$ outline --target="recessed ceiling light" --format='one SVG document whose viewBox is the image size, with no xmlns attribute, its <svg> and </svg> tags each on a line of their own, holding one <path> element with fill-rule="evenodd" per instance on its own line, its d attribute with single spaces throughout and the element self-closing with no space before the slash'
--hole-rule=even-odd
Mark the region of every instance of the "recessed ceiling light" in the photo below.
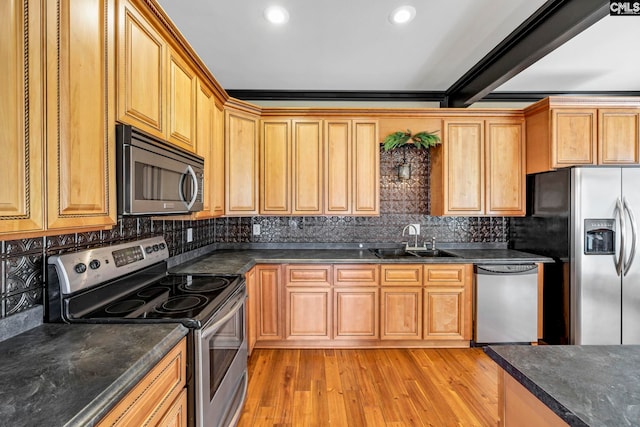
<svg viewBox="0 0 640 427">
<path fill-rule="evenodd" d="M 265 18 L 270 22 L 278 25 L 285 24 L 289 19 L 289 15 L 288 11 L 284 8 L 280 6 L 271 6 L 265 9 L 264 14 Z"/>
<path fill-rule="evenodd" d="M 397 8 L 393 10 L 389 16 L 389 20 L 394 24 L 404 24 L 408 23 L 413 20 L 416 14 L 416 9 L 412 6 L 406 5 Z"/>
</svg>

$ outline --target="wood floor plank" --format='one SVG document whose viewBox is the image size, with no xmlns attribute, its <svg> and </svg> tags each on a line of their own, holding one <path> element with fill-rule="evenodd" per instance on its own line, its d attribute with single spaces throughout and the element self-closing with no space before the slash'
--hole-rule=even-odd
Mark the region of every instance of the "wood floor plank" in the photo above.
<svg viewBox="0 0 640 427">
<path fill-rule="evenodd" d="M 247 400 L 238 427 L 266 426 L 380 426 L 389 427 L 412 426 L 482 426 L 497 426 L 497 366 L 478 348 L 466 349 L 380 349 L 358 350 L 337 349 L 287 350 L 258 349 L 253 352 L 249 365 L 249 386 Z"/>
</svg>

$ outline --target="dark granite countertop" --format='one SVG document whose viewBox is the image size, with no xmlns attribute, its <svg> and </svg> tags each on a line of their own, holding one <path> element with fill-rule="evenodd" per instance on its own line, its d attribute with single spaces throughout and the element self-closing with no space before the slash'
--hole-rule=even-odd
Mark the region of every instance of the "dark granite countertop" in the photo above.
<svg viewBox="0 0 640 427">
<path fill-rule="evenodd" d="M 44 324 L 0 343 L 0 419 L 3 426 L 92 426 L 98 421 L 172 348 L 185 336 L 188 330 L 180 324 L 75 324 Z"/>
<path fill-rule="evenodd" d="M 216 250 L 191 261 L 180 264 L 171 269 L 172 273 L 246 274 L 255 264 L 272 263 L 417 263 L 463 263 L 486 264 L 508 264 L 536 262 L 554 262 L 551 258 L 508 249 L 470 249 L 442 248 L 446 251 L 457 256 L 432 258 L 422 257 L 408 257 L 389 259 L 380 259 L 367 249 L 282 249 L 271 248 L 267 249 L 226 249 Z"/>
<path fill-rule="evenodd" d="M 572 426 L 608 427 L 615 426 L 640 426 L 640 346 L 568 346 L 489 346 L 484 350 L 493 360 L 561 418 Z"/>
</svg>

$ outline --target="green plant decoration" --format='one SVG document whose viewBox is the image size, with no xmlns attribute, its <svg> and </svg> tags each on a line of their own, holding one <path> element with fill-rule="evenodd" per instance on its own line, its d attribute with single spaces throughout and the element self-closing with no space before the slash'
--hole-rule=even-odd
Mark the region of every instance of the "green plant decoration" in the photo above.
<svg viewBox="0 0 640 427">
<path fill-rule="evenodd" d="M 423 131 L 412 135 L 410 129 L 405 132 L 401 131 L 395 132 L 387 136 L 383 141 L 383 149 L 387 151 L 401 147 L 412 142 L 416 148 L 423 148 L 427 149 L 441 143 L 440 137 L 434 134 L 438 131 L 432 132 Z"/>
</svg>

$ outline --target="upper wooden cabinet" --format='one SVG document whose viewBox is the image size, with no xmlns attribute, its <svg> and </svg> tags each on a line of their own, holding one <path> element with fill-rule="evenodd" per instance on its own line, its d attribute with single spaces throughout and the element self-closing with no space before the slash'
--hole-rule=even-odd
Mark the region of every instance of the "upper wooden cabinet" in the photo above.
<svg viewBox="0 0 640 427">
<path fill-rule="evenodd" d="M 118 10 L 118 120 L 132 125 L 160 138 L 164 138 L 166 129 L 165 120 L 166 90 L 167 86 L 167 43 L 156 30 L 131 2 L 124 0 L 120 0 Z"/>
<path fill-rule="evenodd" d="M 325 201 L 324 213 L 328 215 L 379 215 L 379 199 L 380 161 L 378 131 L 377 120 L 326 120 L 324 125 L 325 129 L 325 189 L 324 193 Z"/>
<path fill-rule="evenodd" d="M 47 58 L 48 64 L 47 87 L 47 191 L 49 195 L 47 207 L 47 229 L 66 229 L 108 227 L 116 223 L 115 188 L 115 77 L 114 0 L 86 0 L 81 7 L 74 7 L 75 3 L 60 0 L 47 2 Z"/>
<path fill-rule="evenodd" d="M 0 157 L 0 212 L 0 239 L 8 233 L 25 233 L 42 231 L 44 227 L 44 194 L 43 189 L 45 128 L 44 123 L 44 78 L 42 34 L 42 22 L 44 18 L 41 13 L 40 1 L 7 0 L 0 3 L 0 14 L 3 18 L 3 24 L 0 29 L 0 56 L 5 59 L 0 62 L 0 73 L 3 77 L 0 81 L 0 147 L 3 153 Z"/>
<path fill-rule="evenodd" d="M 5 184 L 0 191 L 0 235 L 26 236 L 65 230 L 76 231 L 110 228 L 116 222 L 114 152 L 115 130 L 115 45 L 114 0 L 86 0 L 81 7 L 61 1 L 2 2 L 2 13 L 6 17 L 1 46 L 4 60 L 0 119 L 1 123 L 3 158 L 0 162 Z"/>
<path fill-rule="evenodd" d="M 196 214 L 196 218 L 206 218 L 224 215 L 224 137 L 223 130 L 224 114 L 222 109 L 217 107 L 213 94 L 203 82 L 199 81 L 196 96 L 196 115 L 197 119 L 196 138 L 197 153 L 205 159 L 204 180 L 204 209 Z"/>
<path fill-rule="evenodd" d="M 185 60 L 178 50 L 172 48 L 150 19 L 140 11 L 148 12 L 147 7 L 138 7 L 136 1 L 120 0 L 118 8 L 118 120 L 132 125 L 140 129 L 190 151 L 196 151 L 196 103 L 197 81 L 196 73 L 192 64 Z"/>
<path fill-rule="evenodd" d="M 527 164 L 526 173 L 543 172 L 559 168 L 582 165 L 631 165 L 640 163 L 639 153 L 640 141 L 640 98 L 612 98 L 552 97 L 541 101 L 525 109 L 527 128 L 526 136 Z"/>
<path fill-rule="evenodd" d="M 431 215 L 458 215 L 469 216 L 482 215 L 521 216 L 525 215 L 524 128 L 523 120 L 516 118 L 493 119 L 445 119 L 444 124 L 444 136 L 442 145 L 432 149 L 431 184 Z"/>
<path fill-rule="evenodd" d="M 609 165 L 613 165 L 636 164 L 640 163 L 639 155 L 640 137 L 640 108 L 632 109 L 621 109 L 607 108 L 609 109 L 598 109 L 598 164 Z"/>
<path fill-rule="evenodd" d="M 225 109 L 225 211 L 227 215 L 245 216 L 258 214 L 258 161 L 259 157 L 258 142 L 258 119 L 255 115 L 233 109 Z"/>
<path fill-rule="evenodd" d="M 261 121 L 260 156 L 260 214 L 272 214 L 317 215 L 322 213 L 322 151 L 322 120 L 270 119 Z"/>
<path fill-rule="evenodd" d="M 190 151 L 195 151 L 196 137 L 196 97 L 197 81 L 195 73 L 185 61 L 173 49 L 169 49 L 168 62 L 168 117 L 167 122 L 168 126 L 167 133 L 168 140 L 174 144 Z"/>
</svg>

